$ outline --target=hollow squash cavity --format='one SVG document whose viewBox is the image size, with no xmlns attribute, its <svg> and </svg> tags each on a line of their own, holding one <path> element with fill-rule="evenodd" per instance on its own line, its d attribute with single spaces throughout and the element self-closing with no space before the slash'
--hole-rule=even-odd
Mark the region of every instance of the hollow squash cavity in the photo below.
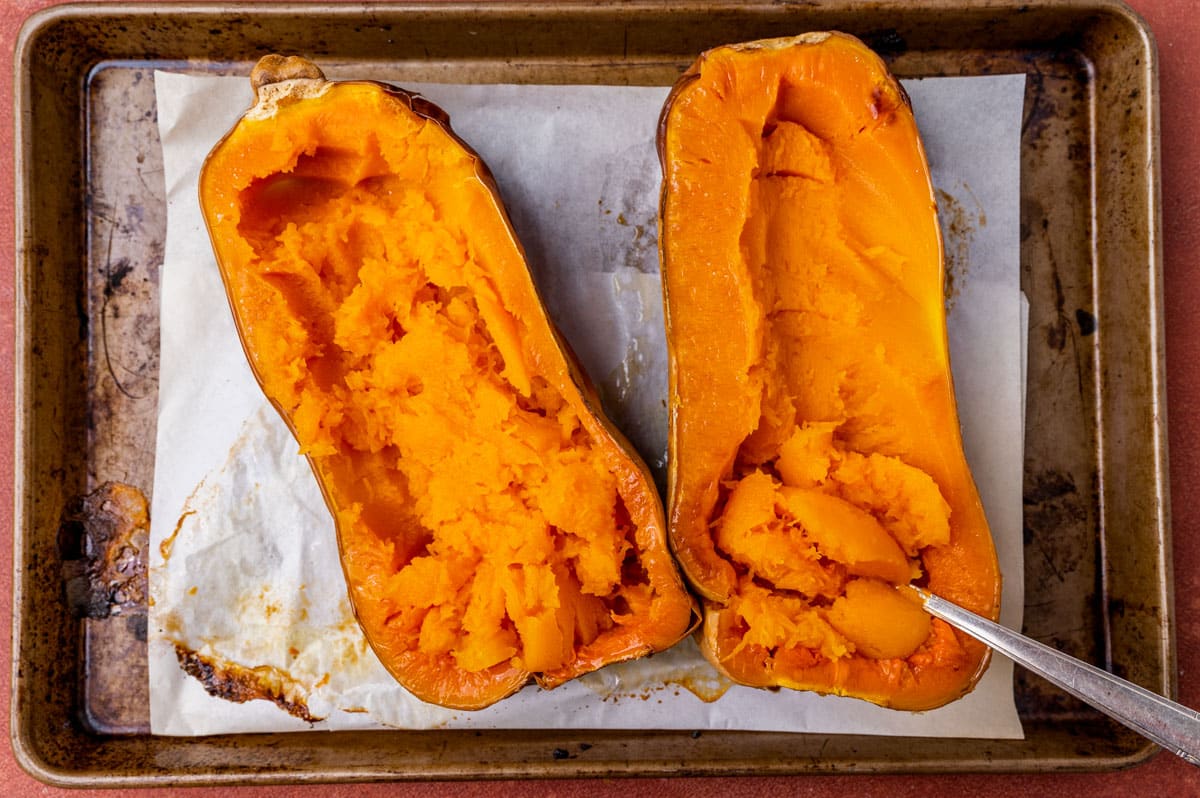
<svg viewBox="0 0 1200 798">
<path fill-rule="evenodd" d="M 986 647 L 931 620 L 892 588 L 915 581 L 984 616 L 997 617 L 1000 581 L 991 536 L 963 453 L 950 374 L 943 292 L 943 254 L 929 172 L 907 96 L 877 56 L 852 37 L 839 34 L 810 35 L 717 48 L 704 54 L 678 82 L 664 109 L 659 141 L 664 173 L 660 238 L 670 357 L 670 536 L 680 564 L 706 603 L 705 654 L 738 682 L 851 695 L 896 708 L 923 709 L 946 703 L 970 689 L 986 665 Z"/>
<path fill-rule="evenodd" d="M 439 705 L 472 709 L 492 704 L 535 677 L 547 688 L 605 664 L 666 648 L 687 632 L 693 607 L 667 551 L 662 510 L 646 467 L 597 409 L 599 405 L 541 306 L 496 188 L 479 158 L 451 133 L 444 115 L 425 101 L 374 82 L 329 83 L 309 69 L 300 78 L 271 80 L 272 61 L 256 70 L 257 104 L 211 154 L 200 180 L 201 201 L 236 322 L 253 371 L 308 457 L 335 520 L 343 566 L 358 619 L 381 662 L 416 696 Z"/>
</svg>

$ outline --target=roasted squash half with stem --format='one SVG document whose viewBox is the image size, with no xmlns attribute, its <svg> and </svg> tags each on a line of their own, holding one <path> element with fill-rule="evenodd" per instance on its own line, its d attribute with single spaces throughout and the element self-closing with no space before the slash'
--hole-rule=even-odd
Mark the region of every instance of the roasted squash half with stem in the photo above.
<svg viewBox="0 0 1200 798">
<path fill-rule="evenodd" d="M 533 678 L 548 688 L 601 666 L 667 648 L 692 629 L 697 613 L 668 551 L 662 505 L 645 464 L 600 412 L 600 402 L 543 308 L 493 179 L 479 157 L 451 132 L 445 114 L 423 98 L 374 82 L 330 82 L 307 60 L 269 55 L 253 71 L 256 103 L 206 160 L 200 180 L 200 201 L 241 340 L 255 375 L 307 455 L 332 513 L 352 603 L 364 634 L 385 667 L 414 695 L 435 705 L 480 709 L 514 692 Z"/>
</svg>

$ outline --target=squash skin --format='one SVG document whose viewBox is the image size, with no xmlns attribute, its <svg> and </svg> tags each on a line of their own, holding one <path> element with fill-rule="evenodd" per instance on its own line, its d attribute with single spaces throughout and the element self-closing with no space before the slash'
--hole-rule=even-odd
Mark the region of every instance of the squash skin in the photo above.
<svg viewBox="0 0 1200 798">
<path fill-rule="evenodd" d="M 413 695 L 429 703 L 464 710 L 483 709 L 535 680 L 546 689 L 603 666 L 668 648 L 694 628 L 699 616 L 668 551 L 663 511 L 647 466 L 601 411 L 599 398 L 544 311 L 494 181 L 481 159 L 451 131 L 446 113 L 421 97 L 373 81 L 331 82 L 305 59 L 265 56 L 251 75 L 257 102 L 210 154 L 200 176 L 200 202 L 242 344 L 256 379 L 300 443 L 332 514 L 352 606 L 367 640 L 387 670 Z M 481 450 L 537 451 L 527 462 L 504 469 L 562 474 L 565 462 L 583 476 L 580 484 L 611 490 L 610 518 L 610 550 L 600 565 L 619 569 L 611 585 L 580 564 L 594 552 L 581 534 L 549 524 L 548 515 L 571 516 L 571 508 L 542 506 L 537 482 L 507 485 L 518 498 L 502 506 L 528 508 L 528 517 L 488 516 L 488 501 L 488 475 L 437 473 L 451 459 L 423 455 L 395 429 L 363 433 L 365 422 L 437 388 L 434 372 L 406 371 L 410 394 L 375 405 L 355 405 L 364 394 L 382 388 L 380 359 L 417 333 L 464 338 L 464 350 L 487 362 L 464 375 L 461 391 L 486 390 L 498 429 L 533 429 L 540 438 L 496 432 L 501 441 L 480 443 Z M 413 222 L 404 230 L 414 248 L 436 238 L 435 256 L 458 249 L 443 240 L 462 233 L 467 261 L 447 266 L 441 282 L 400 260 L 433 256 L 401 247 L 386 229 L 408 225 L 399 215 L 381 225 L 386 264 L 377 291 L 363 302 L 392 302 L 397 272 L 406 269 L 429 281 L 381 332 L 393 341 L 372 340 L 348 320 L 345 309 L 367 282 L 365 257 L 349 242 L 363 226 L 336 229 L 337 218 L 368 213 L 349 195 L 383 207 L 406 190 L 401 172 L 426 198 L 438 229 Z M 306 251 L 340 236 L 342 241 L 309 264 L 325 292 L 314 297 L 308 274 L 281 274 L 275 259 L 287 247 Z M 444 538 L 426 519 L 453 513 L 480 519 L 479 527 Z M 366 337 L 376 371 L 350 369 L 349 339 Z M 472 423 L 471 412 L 447 422 L 446 437 L 463 447 Z M 344 276 L 328 263 L 360 257 L 356 287 L 336 286 Z M 564 430 L 561 444 L 545 443 L 546 438 L 556 414 Z M 450 362 L 459 348 L 423 356 L 426 363 Z M 435 485 L 444 487 L 438 496 L 416 495 L 410 484 Z M 473 505 L 455 508 L 458 476 Z M 408 427 L 422 435 L 438 412 L 423 417 Z M 406 582 L 400 574 L 417 562 L 429 567 Z M 507 529 L 530 535 L 528 546 L 505 535 Z M 471 393 L 462 407 L 480 407 L 484 400 Z M 298 219 L 285 225 L 275 218 L 282 209 Z M 491 635 L 504 644 L 473 646 Z M 545 595 L 534 584 L 554 583 Z M 568 557 L 563 546 L 585 550 Z M 522 562 L 515 552 L 535 552 Z M 420 576 L 437 572 L 440 583 Z"/>
<path fill-rule="evenodd" d="M 929 171 L 907 96 L 879 58 L 855 38 L 836 32 L 718 47 L 701 55 L 675 85 L 663 109 L 658 140 L 663 179 L 659 240 L 670 368 L 669 537 L 679 565 L 704 602 L 701 649 L 716 667 L 738 683 L 851 696 L 896 709 L 922 710 L 944 705 L 970 691 L 988 666 L 988 647 L 934 619 L 927 640 L 907 655 L 878 660 L 864 655 L 828 624 L 830 604 L 849 581 L 881 578 L 832 560 L 785 505 L 788 490 L 821 490 L 869 512 L 895 537 L 912 488 L 925 508 L 945 499 L 945 539 L 902 539 L 917 578 L 930 590 L 986 617 L 998 618 L 1001 579 L 988 525 L 962 449 L 949 364 L 943 297 L 943 251 Z M 777 519 L 768 521 L 743 498 L 736 505 L 741 533 L 723 529 L 730 498 L 748 475 L 770 476 Z M 784 561 L 809 547 L 820 555 L 821 578 L 782 588 L 774 579 L 793 575 Z M 881 499 L 893 479 L 905 482 L 896 507 Z M 789 634 L 762 632 L 770 625 L 791 625 Z M 934 500 L 923 481 L 931 478 L 941 496 Z M 928 519 L 913 510 L 918 535 Z M 874 361 L 851 350 L 886 353 Z M 874 392 L 881 397 L 873 405 L 858 399 Z M 823 276 L 814 277 L 816 260 L 825 260 Z"/>
</svg>

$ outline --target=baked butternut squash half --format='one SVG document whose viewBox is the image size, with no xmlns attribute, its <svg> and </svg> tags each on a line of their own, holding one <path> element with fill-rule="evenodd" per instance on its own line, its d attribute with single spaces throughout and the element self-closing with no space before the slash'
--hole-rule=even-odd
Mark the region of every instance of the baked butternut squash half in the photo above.
<svg viewBox="0 0 1200 798">
<path fill-rule="evenodd" d="M 599 403 L 541 304 L 495 184 L 482 161 L 453 134 L 442 111 L 419 97 L 373 82 L 330 82 L 307 60 L 264 57 L 251 75 L 257 101 L 207 159 L 199 183 L 201 205 L 242 343 L 256 377 L 307 455 L 333 516 L 352 604 L 369 643 L 387 669 L 420 700 L 452 708 L 482 709 L 535 679 L 547 689 L 598 667 L 667 648 L 687 633 L 698 615 L 668 551 L 662 506 L 647 467 L 601 413 Z"/>
<path fill-rule="evenodd" d="M 943 250 L 929 172 L 907 96 L 880 59 L 858 40 L 835 32 L 722 47 L 705 53 L 678 82 L 664 108 L 658 143 L 664 171 L 660 239 L 670 360 L 669 531 L 677 560 L 705 602 L 702 650 L 718 668 L 738 682 L 853 696 L 896 709 L 919 710 L 943 705 L 970 690 L 987 665 L 987 648 L 928 615 L 895 586 L 918 584 L 990 619 L 998 615 L 1000 580 L 992 539 L 962 448 L 950 371 L 943 290 Z"/>
</svg>

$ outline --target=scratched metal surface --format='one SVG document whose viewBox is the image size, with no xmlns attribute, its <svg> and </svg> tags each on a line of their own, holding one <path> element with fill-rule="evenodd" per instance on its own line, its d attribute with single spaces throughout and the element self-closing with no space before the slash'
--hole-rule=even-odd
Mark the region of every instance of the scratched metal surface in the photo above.
<svg viewBox="0 0 1200 798">
<path fill-rule="evenodd" d="M 158 285 L 166 222 L 152 74 L 155 67 L 245 73 L 252 58 L 267 49 L 295 50 L 319 58 L 333 76 L 469 81 L 670 83 L 696 52 L 712 44 L 835 27 L 859 34 L 884 54 L 900 77 L 1021 72 L 1028 74 L 1022 145 L 1021 283 L 1031 302 L 1025 474 L 1025 632 L 1163 693 L 1174 691 L 1162 406 L 1154 78 L 1141 25 L 1109 3 L 1049 5 L 1008 12 L 934 0 L 924 4 L 825 5 L 819 8 L 698 4 L 585 8 L 490 4 L 486 11 L 454 5 L 435 12 L 399 7 L 374 9 L 248 7 L 146 12 L 108 7 L 48 14 L 18 48 L 19 67 L 28 80 L 19 100 L 22 313 L 18 341 L 22 430 L 18 440 L 18 648 L 23 670 L 16 686 L 17 753 L 46 780 L 72 784 L 250 782 L 270 780 L 797 772 L 1093 769 L 1126 765 L 1151 753 L 1146 745 L 1056 689 L 1018 670 L 1014 685 L 1027 739 L 1021 743 L 733 733 L 531 732 L 390 732 L 222 737 L 200 745 L 148 736 L 144 621 L 131 611 L 104 618 L 75 619 L 62 599 L 60 518 L 73 498 L 114 480 L 151 494 L 157 389 Z"/>
</svg>

